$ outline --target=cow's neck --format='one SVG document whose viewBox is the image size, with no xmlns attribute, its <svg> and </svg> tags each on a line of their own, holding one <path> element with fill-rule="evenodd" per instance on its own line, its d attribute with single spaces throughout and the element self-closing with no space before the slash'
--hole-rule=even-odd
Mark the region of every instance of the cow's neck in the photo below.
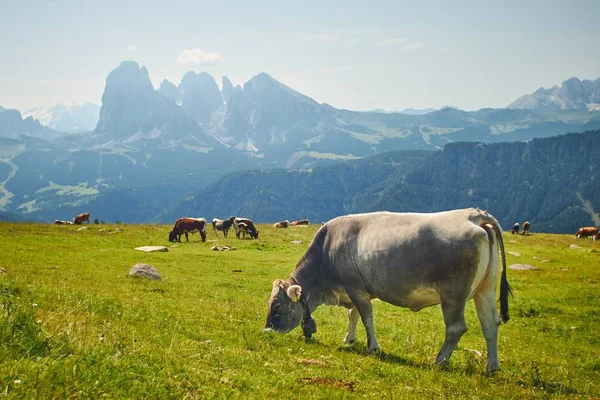
<svg viewBox="0 0 600 400">
<path fill-rule="evenodd" d="M 318 306 L 324 303 L 324 294 L 327 288 L 325 283 L 328 282 L 328 276 L 326 270 L 322 264 L 320 254 L 312 254 L 309 250 L 300 261 L 287 281 L 291 284 L 296 284 L 302 286 L 302 293 L 305 297 L 312 313 Z"/>
</svg>

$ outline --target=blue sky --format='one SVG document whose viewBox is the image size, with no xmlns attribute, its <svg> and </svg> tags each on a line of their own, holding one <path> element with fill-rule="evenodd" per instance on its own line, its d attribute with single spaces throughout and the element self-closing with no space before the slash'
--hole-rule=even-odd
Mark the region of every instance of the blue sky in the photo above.
<svg viewBox="0 0 600 400">
<path fill-rule="evenodd" d="M 22 109 L 72 102 L 100 102 L 106 75 L 123 60 L 134 60 L 147 67 L 155 87 L 164 77 L 177 83 L 188 70 L 209 72 L 220 84 L 221 76 L 228 76 L 234 84 L 241 84 L 260 72 L 266 72 L 292 88 L 317 100 L 341 108 L 361 110 L 380 108 L 396 110 L 411 107 L 420 108 L 453 105 L 469 110 L 487 107 L 503 107 L 521 95 L 543 87 L 553 86 L 574 75 L 585 80 L 600 78 L 600 1 L 374 1 L 304 1 L 300 2 L 226 1 L 70 1 L 0 1 L 0 106 Z"/>
</svg>

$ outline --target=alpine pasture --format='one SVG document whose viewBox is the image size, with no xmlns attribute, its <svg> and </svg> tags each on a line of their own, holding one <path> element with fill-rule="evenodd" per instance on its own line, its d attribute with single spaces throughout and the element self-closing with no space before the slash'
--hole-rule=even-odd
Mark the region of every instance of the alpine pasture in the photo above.
<svg viewBox="0 0 600 400">
<path fill-rule="evenodd" d="M 45 224 L 0 223 L 0 397 L 17 398 L 455 398 L 592 398 L 600 393 L 600 243 L 564 235 L 533 233 L 525 236 L 504 232 L 508 264 L 532 264 L 537 270 L 508 270 L 508 279 L 515 295 L 510 300 L 510 321 L 499 328 L 500 372 L 485 375 L 485 343 L 472 301 L 467 304 L 466 316 L 468 328 L 446 369 L 432 365 L 443 340 L 444 328 L 439 305 L 416 313 L 374 300 L 375 327 L 381 350 L 379 354 L 367 354 L 365 329 L 359 322 L 358 341 L 351 346 L 341 344 L 347 327 L 347 313 L 343 308 L 322 306 L 313 313 L 318 330 L 311 340 L 305 340 L 299 327 L 287 334 L 262 333 L 273 279 L 287 278 L 320 226 L 314 225 L 276 229 L 270 224 L 259 224 L 259 240 L 216 237 L 209 228 L 207 242 L 202 244 L 198 235 L 190 235 L 190 241 L 174 244 L 167 241 L 170 225 L 92 225 L 86 227 Z M 163 277 L 161 281 L 126 277 L 135 263 L 153 264 Z M 146 245 L 167 245 L 169 252 L 145 253 L 134 249 Z M 237 250 L 211 251 L 210 246 L 230 244 Z"/>
</svg>

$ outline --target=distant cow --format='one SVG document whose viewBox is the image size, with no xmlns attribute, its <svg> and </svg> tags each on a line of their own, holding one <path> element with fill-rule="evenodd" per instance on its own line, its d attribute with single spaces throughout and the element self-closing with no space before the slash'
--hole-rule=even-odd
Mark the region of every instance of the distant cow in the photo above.
<svg viewBox="0 0 600 400">
<path fill-rule="evenodd" d="M 287 228 L 290 224 L 291 223 L 287 220 L 283 220 L 285 221 L 276 222 L 274 225 L 274 228 Z"/>
<path fill-rule="evenodd" d="M 70 221 L 66 220 L 56 220 L 55 219 L 54 224 L 61 225 L 69 225 L 74 224 Z"/>
<path fill-rule="evenodd" d="M 238 238 L 243 234 L 243 239 L 245 239 L 246 235 L 247 234 L 252 237 L 249 230 L 248 231 L 248 226 L 246 223 L 242 222 L 241 221 L 238 225 L 237 223 L 238 231 L 236 234 Z"/>
<path fill-rule="evenodd" d="M 234 228 L 236 231 L 236 237 L 240 237 L 239 224 L 242 223 L 242 222 L 246 224 L 250 237 L 254 239 L 258 239 L 258 231 L 251 220 L 247 218 L 236 217 L 234 221 Z"/>
<path fill-rule="evenodd" d="M 188 233 L 194 233 L 199 232 L 203 243 L 206 241 L 206 227 L 207 223 L 204 218 L 191 218 L 185 217 L 177 220 L 174 225 L 173 230 L 169 234 L 169 241 L 171 242 L 176 241 L 181 242 L 181 235 L 185 233 L 186 241 L 189 241 Z"/>
<path fill-rule="evenodd" d="M 222 231 L 225 238 L 227 237 L 228 230 L 230 229 L 233 224 L 234 223 L 235 217 L 232 216 L 224 220 L 222 220 L 215 218 L 212 221 L 213 229 L 216 236 L 218 236 L 218 231 Z"/>
<path fill-rule="evenodd" d="M 301 220 L 291 222 L 292 227 L 293 226 L 302 225 L 307 225 L 309 224 L 309 220 L 305 219 Z"/>
<path fill-rule="evenodd" d="M 525 221 L 523 225 L 522 235 L 526 235 L 528 232 L 530 228 L 530 223 L 529 221 Z"/>
<path fill-rule="evenodd" d="M 595 237 L 595 235 L 599 232 L 597 227 L 580 227 L 575 235 L 575 238 L 579 239 L 580 238 L 586 238 L 590 236 Z"/>
<path fill-rule="evenodd" d="M 594 237 L 594 241 L 599 241 L 600 239 L 600 232 L 598 232 Z"/>
<path fill-rule="evenodd" d="M 520 225 L 519 223 L 515 223 L 512 228 L 511 230 L 511 234 L 518 234 L 520 229 Z"/>
<path fill-rule="evenodd" d="M 73 224 L 77 224 L 75 225 L 82 224 L 84 220 L 85 221 L 89 224 L 90 219 L 90 215 L 87 211 L 86 213 L 82 213 L 73 218 Z"/>
</svg>

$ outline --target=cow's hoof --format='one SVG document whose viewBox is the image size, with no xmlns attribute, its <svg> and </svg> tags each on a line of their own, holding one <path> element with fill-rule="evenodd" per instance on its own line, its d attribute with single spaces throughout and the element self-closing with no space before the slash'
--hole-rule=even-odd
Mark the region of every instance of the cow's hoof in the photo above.
<svg viewBox="0 0 600 400">
<path fill-rule="evenodd" d="M 344 344 L 349 345 L 353 345 L 356 341 L 356 339 L 352 339 L 352 340 L 345 339 L 343 342 Z"/>
<path fill-rule="evenodd" d="M 449 364 L 449 360 L 446 358 L 437 358 L 434 364 L 443 369 L 444 369 L 448 368 Z"/>
<path fill-rule="evenodd" d="M 381 348 L 377 347 L 372 349 L 367 349 L 367 351 L 370 355 L 371 354 L 377 355 L 381 353 L 380 349 Z"/>
</svg>

